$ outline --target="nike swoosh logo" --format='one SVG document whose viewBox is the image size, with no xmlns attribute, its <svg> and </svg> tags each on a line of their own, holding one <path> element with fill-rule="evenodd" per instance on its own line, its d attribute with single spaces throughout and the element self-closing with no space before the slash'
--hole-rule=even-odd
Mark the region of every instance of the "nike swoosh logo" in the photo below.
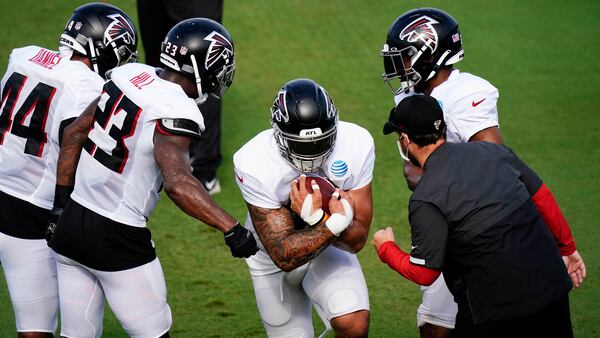
<svg viewBox="0 0 600 338">
<path fill-rule="evenodd" d="M 236 174 L 236 176 L 240 182 L 241 183 L 243 184 L 243 177 L 240 176 Z"/>
<path fill-rule="evenodd" d="M 217 180 L 215 179 L 212 180 L 205 183 L 207 190 L 211 190 L 212 189 L 216 186 Z"/>
<path fill-rule="evenodd" d="M 487 99 L 485 98 L 477 102 L 473 101 L 472 102 L 472 107 L 475 107 Z"/>
<path fill-rule="evenodd" d="M 412 246 L 411 244 L 411 250 L 413 250 L 419 246 Z"/>
</svg>

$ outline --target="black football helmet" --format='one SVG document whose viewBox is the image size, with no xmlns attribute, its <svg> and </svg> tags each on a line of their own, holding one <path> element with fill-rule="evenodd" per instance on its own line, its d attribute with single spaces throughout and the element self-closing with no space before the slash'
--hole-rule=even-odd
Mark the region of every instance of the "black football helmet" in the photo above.
<svg viewBox="0 0 600 338">
<path fill-rule="evenodd" d="M 440 68 L 459 62 L 464 56 L 458 22 L 448 14 L 438 9 L 432 8 L 419 8 L 404 13 L 395 20 L 389 30 L 386 41 L 381 52 L 384 62 L 384 71 L 383 78 L 392 92 L 396 95 L 402 92 L 407 92 L 414 87 L 416 91 L 422 92 L 426 82 L 434 77 Z"/>
<path fill-rule="evenodd" d="M 106 78 L 106 73 L 113 68 L 127 63 L 137 61 L 137 43 L 138 39 L 136 27 L 126 13 L 114 6 L 104 3 L 91 3 L 76 8 L 67 23 L 63 33 L 60 38 L 60 45 L 71 48 L 74 52 L 86 56 L 91 62 L 95 72 Z"/>
<path fill-rule="evenodd" d="M 232 83 L 235 69 L 234 48 L 231 36 L 223 26 L 215 21 L 204 18 L 191 18 L 183 21 L 175 25 L 168 33 L 161 46 L 160 62 L 172 69 L 192 78 L 197 84 L 199 97 L 195 100 L 197 104 L 203 103 L 209 94 L 220 98 Z"/>
<path fill-rule="evenodd" d="M 285 84 L 276 95 L 271 111 L 271 121 L 274 131 L 274 136 L 282 157 L 298 170 L 307 173 L 318 171 L 331 153 L 335 144 L 337 132 L 338 113 L 331 98 L 322 86 L 309 79 L 295 79 Z"/>
</svg>

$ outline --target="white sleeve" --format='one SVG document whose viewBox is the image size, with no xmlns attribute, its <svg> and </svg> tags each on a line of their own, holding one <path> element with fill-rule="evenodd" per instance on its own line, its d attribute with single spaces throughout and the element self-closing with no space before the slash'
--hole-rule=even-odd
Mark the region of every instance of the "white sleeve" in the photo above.
<svg viewBox="0 0 600 338">
<path fill-rule="evenodd" d="M 454 102 L 452 109 L 447 116 L 454 120 L 455 125 L 458 126 L 458 133 L 462 142 L 468 142 L 472 136 L 484 129 L 492 127 L 499 126 L 498 119 L 497 102 L 499 94 L 497 88 L 489 89 L 478 91 L 463 97 Z"/>
<path fill-rule="evenodd" d="M 279 209 L 282 205 L 277 200 L 273 193 L 268 192 L 265 185 L 249 174 L 245 174 L 236 167 L 234 171 L 236 178 L 236 182 L 241 192 L 243 197 L 246 202 L 257 207 L 269 209 Z"/>
<path fill-rule="evenodd" d="M 374 166 L 375 158 L 375 150 L 373 140 L 371 139 L 370 147 L 367 153 L 360 171 L 358 176 L 357 183 L 351 190 L 359 189 L 367 185 L 372 181 L 373 175 Z"/>
</svg>

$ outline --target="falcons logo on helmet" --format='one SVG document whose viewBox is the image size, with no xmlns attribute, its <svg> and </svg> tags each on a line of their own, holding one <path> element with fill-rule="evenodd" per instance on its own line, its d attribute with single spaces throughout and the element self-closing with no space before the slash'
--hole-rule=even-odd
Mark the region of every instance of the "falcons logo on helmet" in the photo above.
<svg viewBox="0 0 600 338">
<path fill-rule="evenodd" d="M 410 43 L 420 40 L 430 49 L 432 54 L 434 53 L 437 47 L 438 43 L 438 37 L 437 32 L 433 26 L 433 24 L 437 24 L 439 22 L 427 16 L 422 16 L 415 20 L 402 30 L 399 36 L 400 40 L 405 40 Z"/>
<path fill-rule="evenodd" d="M 337 114 L 337 110 L 332 99 L 327 92 L 323 87 L 320 87 L 321 91 L 322 91 L 327 102 L 327 118 L 331 118 L 335 116 Z"/>
<path fill-rule="evenodd" d="M 126 44 L 135 44 L 135 36 L 134 29 L 128 21 L 120 14 L 112 14 L 107 16 L 113 20 L 109 25 L 106 30 L 104 34 L 104 44 L 107 45 L 120 38 L 123 39 Z"/>
<path fill-rule="evenodd" d="M 215 31 L 214 31 L 203 39 L 207 41 L 211 41 L 210 45 L 207 52 L 205 62 L 205 68 L 207 70 L 217 62 L 220 58 L 224 59 L 226 64 L 228 64 L 232 61 L 233 51 L 233 47 L 231 43 L 222 35 Z"/>
<path fill-rule="evenodd" d="M 274 101 L 272 109 L 272 118 L 278 122 L 282 121 L 286 123 L 289 121 L 289 115 L 286 108 L 285 102 L 285 98 L 286 92 L 284 91 L 280 91 Z"/>
</svg>

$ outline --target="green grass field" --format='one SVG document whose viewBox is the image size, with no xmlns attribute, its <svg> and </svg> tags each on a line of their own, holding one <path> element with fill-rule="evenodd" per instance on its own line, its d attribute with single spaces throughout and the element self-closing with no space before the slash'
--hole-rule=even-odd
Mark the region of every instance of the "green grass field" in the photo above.
<svg viewBox="0 0 600 338">
<path fill-rule="evenodd" d="M 323 85 L 333 97 L 343 119 L 360 124 L 371 131 L 378 149 L 373 186 L 375 212 L 371 230 L 391 225 L 396 231 L 402 247 L 408 248 L 407 203 L 409 193 L 403 180 L 400 160 L 392 137 L 383 137 L 381 128 L 393 103 L 391 95 L 381 80 L 382 64 L 379 52 L 389 26 L 396 16 L 411 8 L 425 5 L 439 7 L 449 12 L 460 22 L 466 55 L 459 68 L 487 79 L 500 89 L 499 109 L 501 128 L 505 141 L 540 174 L 554 193 L 571 225 L 578 247 L 586 262 L 588 276 L 582 288 L 571 292 L 571 310 L 576 337 L 600 337 L 600 327 L 599 241 L 600 197 L 600 69 L 598 37 L 600 33 L 600 2 L 594 0 L 552 1 L 493 0 L 487 1 L 388 1 L 334 0 L 240 1 L 226 0 L 224 22 L 234 39 L 238 66 L 234 84 L 225 97 L 223 117 L 223 164 L 219 170 L 223 191 L 215 200 L 239 219 L 245 218 L 245 206 L 233 179 L 231 157 L 238 148 L 258 132 L 269 127 L 269 108 L 279 87 L 291 78 L 310 77 Z M 256 307 L 250 280 L 244 261 L 231 257 L 220 233 L 186 216 L 164 195 L 149 224 L 166 277 L 173 318 L 172 337 L 265 337 Z M 380 263 L 372 247 L 368 244 L 359 256 L 371 293 L 371 337 L 417 337 L 415 311 L 420 299 L 418 288 Z M 11 48 L 33 44 L 56 48 L 59 36 L 70 13 L 81 1 L 4 0 L 0 16 L 0 69 L 3 74 Z M 5 282 L 0 279 L 0 337 L 14 337 L 14 320 Z M 125 333 L 107 309 L 104 328 L 104 337 L 124 337 Z M 137 18 L 134 0 L 110 1 Z"/>
</svg>

